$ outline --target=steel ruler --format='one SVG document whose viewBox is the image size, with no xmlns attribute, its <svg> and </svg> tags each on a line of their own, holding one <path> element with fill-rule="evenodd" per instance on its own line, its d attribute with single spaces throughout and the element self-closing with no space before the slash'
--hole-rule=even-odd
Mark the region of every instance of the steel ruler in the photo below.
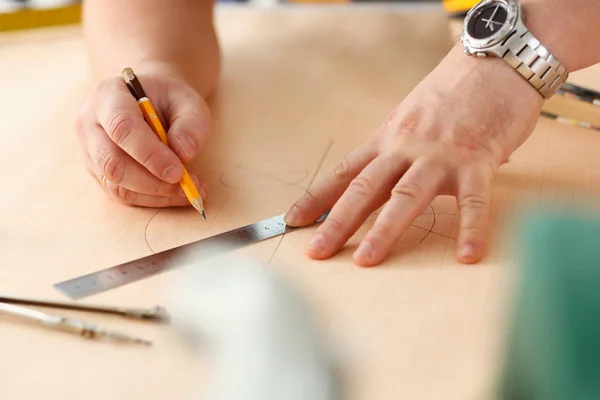
<svg viewBox="0 0 600 400">
<path fill-rule="evenodd" d="M 267 219 L 194 242 L 160 252 L 138 259 L 55 284 L 55 288 L 73 299 L 79 299 L 125 285 L 166 271 L 203 257 L 213 255 L 220 249 L 232 250 L 263 241 L 298 229 L 285 224 L 284 215 L 280 215 Z M 326 218 L 328 213 L 325 213 L 316 223 L 322 222 Z"/>
</svg>

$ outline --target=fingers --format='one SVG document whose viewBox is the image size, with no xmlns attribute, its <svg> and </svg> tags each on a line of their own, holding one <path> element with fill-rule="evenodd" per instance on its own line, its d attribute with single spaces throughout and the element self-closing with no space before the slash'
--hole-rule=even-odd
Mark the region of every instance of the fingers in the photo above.
<svg viewBox="0 0 600 400">
<path fill-rule="evenodd" d="M 155 176 L 160 179 L 173 184 L 178 182 L 183 177 L 183 164 L 177 156 L 168 146 L 164 145 L 146 122 L 137 103 L 126 87 L 119 80 L 112 80 L 106 84 L 114 87 L 107 88 L 107 93 L 112 94 L 99 100 L 97 110 L 97 120 L 108 136 L 114 143 Z"/>
<path fill-rule="evenodd" d="M 176 95 L 170 95 L 168 98 L 168 108 L 166 111 L 166 117 L 169 121 L 169 129 L 167 133 L 170 146 L 180 159 L 185 163 L 192 161 L 208 139 L 211 128 L 210 123 L 211 119 L 209 110 L 202 98 L 196 93 L 190 90 L 186 92 L 176 92 Z"/>
<path fill-rule="evenodd" d="M 166 196 L 162 195 L 155 195 L 136 192 L 114 182 L 103 175 L 98 173 L 95 165 L 89 156 L 85 158 L 86 167 L 89 173 L 107 194 L 113 199 L 125 204 L 146 207 L 178 207 L 189 206 L 190 204 L 182 191 L 178 188 L 175 194 Z M 192 175 L 192 178 L 198 187 L 202 198 L 206 201 L 207 195 L 207 191 L 198 179 L 198 178 Z"/>
<path fill-rule="evenodd" d="M 314 222 L 333 206 L 351 182 L 377 155 L 377 149 L 373 141 L 369 141 L 359 147 L 352 152 L 331 172 L 326 176 L 316 182 L 290 209 L 284 218 L 287 225 L 294 226 L 303 226 Z"/>
<path fill-rule="evenodd" d="M 372 266 L 380 263 L 387 255 L 397 241 L 413 222 L 425 209 L 430 204 L 447 175 L 447 171 L 442 163 L 435 161 L 430 161 L 425 157 L 421 157 L 412 165 L 392 190 L 390 199 L 379 215 L 373 227 L 367 234 L 356 251 L 353 257 L 356 264 L 364 266 Z"/>
<path fill-rule="evenodd" d="M 356 231 L 368 217 L 371 213 L 385 203 L 389 196 L 390 189 L 400 178 L 409 166 L 409 160 L 400 158 L 396 155 L 387 155 L 375 159 L 351 182 L 324 222 L 317 230 L 309 242 L 308 247 L 308 255 L 313 258 L 320 259 L 329 257 L 336 253 Z"/>
<path fill-rule="evenodd" d="M 147 207 L 173 207 L 177 206 L 181 207 L 190 205 L 189 201 L 185 197 L 179 196 L 167 197 L 163 196 L 149 195 L 135 192 L 107 180 L 104 185 L 107 191 L 111 197 L 125 204 Z"/>
<path fill-rule="evenodd" d="M 171 197 L 179 195 L 180 184 L 171 184 L 163 181 L 154 176 L 126 153 L 107 137 L 102 128 L 96 125 L 91 126 L 86 128 L 87 134 L 87 151 L 90 158 L 97 177 L 105 176 L 111 182 L 127 190 L 143 194 Z"/>
<path fill-rule="evenodd" d="M 474 263 L 479 261 L 484 256 L 490 220 L 490 200 L 491 186 L 493 171 L 489 168 L 482 167 L 478 168 L 471 168 L 461 173 L 458 178 L 458 193 L 457 198 L 460 217 L 459 237 L 457 243 L 457 256 L 459 261 L 465 263 Z"/>
</svg>

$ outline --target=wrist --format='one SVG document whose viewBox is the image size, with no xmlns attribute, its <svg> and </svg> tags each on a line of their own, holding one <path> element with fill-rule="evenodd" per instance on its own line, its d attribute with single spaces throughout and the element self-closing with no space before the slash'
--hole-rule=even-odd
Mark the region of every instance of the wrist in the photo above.
<svg viewBox="0 0 600 400">
<path fill-rule="evenodd" d="M 521 4 L 524 15 L 524 23 L 531 32 L 565 67 L 570 73 L 588 67 L 600 62 L 600 55 L 597 51 L 597 41 L 600 37 L 600 31 L 597 27 L 596 21 L 600 16 L 600 8 L 596 1 L 569 0 L 521 0 Z"/>
<path fill-rule="evenodd" d="M 206 99 L 216 88 L 219 72 L 219 59 L 211 63 L 200 64 L 194 60 L 170 61 L 172 60 L 150 59 L 141 59 L 137 64 L 137 69 L 142 73 L 171 78 L 181 81 L 195 90 L 201 97 Z"/>
<path fill-rule="evenodd" d="M 182 70 L 177 63 L 154 59 L 144 59 L 131 66 L 139 75 L 145 75 L 159 76 L 178 80 L 188 82 Z"/>
<path fill-rule="evenodd" d="M 502 59 L 495 57 L 480 58 L 465 55 L 462 43 L 458 42 L 450 51 L 446 59 L 451 65 L 441 67 L 450 75 L 445 79 L 455 79 L 456 85 L 463 84 L 464 80 L 471 79 L 475 76 L 477 80 L 481 80 L 491 91 L 489 96 L 500 97 L 513 95 L 540 108 L 543 106 L 544 99 L 536 89 L 526 80 L 511 66 Z"/>
</svg>

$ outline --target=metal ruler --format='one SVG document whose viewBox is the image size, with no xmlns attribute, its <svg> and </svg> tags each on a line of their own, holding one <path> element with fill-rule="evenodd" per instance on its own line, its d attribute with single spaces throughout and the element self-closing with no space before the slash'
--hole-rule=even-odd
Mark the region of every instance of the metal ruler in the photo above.
<svg viewBox="0 0 600 400">
<path fill-rule="evenodd" d="M 194 242 L 167 250 L 109 268 L 55 284 L 55 288 L 73 299 L 79 299 L 125 285 L 146 278 L 183 265 L 191 261 L 196 261 L 200 257 L 213 255 L 220 249 L 232 249 L 239 248 L 284 234 L 298 229 L 285 224 L 284 215 L 280 215 Z M 315 222 L 322 222 L 326 218 L 328 213 L 325 214 Z"/>
</svg>

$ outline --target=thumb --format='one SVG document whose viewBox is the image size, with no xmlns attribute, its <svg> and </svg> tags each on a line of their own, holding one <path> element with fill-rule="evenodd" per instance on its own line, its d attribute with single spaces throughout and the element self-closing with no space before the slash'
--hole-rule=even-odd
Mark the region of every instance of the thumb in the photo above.
<svg viewBox="0 0 600 400">
<path fill-rule="evenodd" d="M 210 112 L 204 100 L 195 92 L 190 88 L 185 90 L 173 92 L 169 97 L 168 105 L 165 116 L 169 123 L 169 129 L 167 133 L 170 146 L 180 159 L 185 163 L 190 162 L 198 153 L 202 148 L 208 138 L 211 128 L 211 123 Z"/>
</svg>

